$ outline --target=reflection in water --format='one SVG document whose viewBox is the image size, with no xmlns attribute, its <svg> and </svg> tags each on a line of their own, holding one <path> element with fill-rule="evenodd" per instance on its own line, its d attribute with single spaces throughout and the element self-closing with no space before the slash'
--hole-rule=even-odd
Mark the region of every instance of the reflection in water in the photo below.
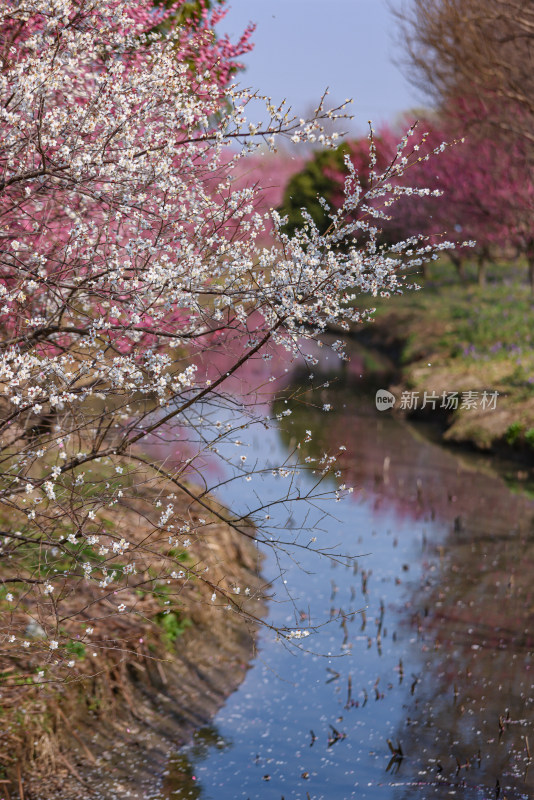
<svg viewBox="0 0 534 800">
<path fill-rule="evenodd" d="M 221 752 L 232 746 L 231 741 L 223 738 L 215 727 L 207 726 L 196 731 L 187 754 L 183 753 L 176 753 L 171 756 L 164 782 L 164 793 L 169 793 L 173 796 L 187 797 L 198 800 L 204 797 L 201 784 L 194 773 L 194 766 L 208 758 L 211 749 Z"/>
<path fill-rule="evenodd" d="M 197 782 L 192 763 L 193 759 L 185 754 L 175 754 L 169 760 L 169 765 L 167 773 L 165 777 L 163 789 L 164 793 L 173 796 L 192 798 L 196 800 L 205 796 L 202 790 L 202 786 Z"/>
<path fill-rule="evenodd" d="M 162 797 L 231 800 L 238 798 L 326 798 L 416 799 L 460 797 L 475 800 L 528 798 L 534 794 L 534 769 L 528 769 L 534 746 L 532 727 L 532 695 L 534 504 L 525 494 L 512 494 L 503 480 L 415 436 L 412 428 L 386 414 L 379 415 L 353 393 L 338 388 L 318 397 L 335 408 L 328 416 L 315 410 L 312 404 L 293 408 L 292 423 L 277 439 L 274 431 L 249 444 L 258 458 L 282 449 L 307 428 L 321 431 L 304 455 L 315 459 L 334 442 L 346 445 L 345 480 L 360 489 L 351 501 L 332 506 L 333 515 L 318 526 L 317 539 L 363 555 L 352 566 L 318 563 L 306 554 L 282 576 L 294 588 L 295 608 L 287 601 L 282 580 L 275 584 L 271 616 L 280 624 L 294 624 L 295 612 L 305 626 L 329 615 L 334 622 L 306 641 L 311 652 L 296 655 L 262 633 L 258 658 L 239 691 L 231 697 L 215 721 L 218 728 L 200 731 L 193 745 L 171 759 Z M 238 503 L 245 489 L 233 485 L 229 503 Z M 301 525 L 298 509 L 292 524 Z"/>
<path fill-rule="evenodd" d="M 437 558 L 428 564 L 428 580 L 414 598 L 426 648 L 419 705 L 408 708 L 410 722 L 404 734 L 407 748 L 414 754 L 426 753 L 426 759 L 441 774 L 453 774 L 465 785 L 464 796 L 471 796 L 466 787 L 475 781 L 507 797 L 532 796 L 534 775 L 529 775 L 533 685 L 532 664 L 533 632 L 532 559 L 534 555 L 534 535 L 531 506 L 504 492 L 503 496 L 488 494 L 485 514 L 457 518 L 439 554 L 439 570 Z M 433 610 L 423 619 L 425 609 Z"/>
</svg>

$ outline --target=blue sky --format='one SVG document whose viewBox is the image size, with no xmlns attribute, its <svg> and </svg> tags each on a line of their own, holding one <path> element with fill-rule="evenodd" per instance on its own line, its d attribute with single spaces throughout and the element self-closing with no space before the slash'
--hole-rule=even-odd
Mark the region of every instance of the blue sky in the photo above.
<svg viewBox="0 0 534 800">
<path fill-rule="evenodd" d="M 378 126 L 382 121 L 393 120 L 402 111 L 423 105 L 422 96 L 408 81 L 394 61 L 401 53 L 398 44 L 399 30 L 398 25 L 385 0 L 229 0 L 230 10 L 221 28 L 236 36 L 251 20 L 257 24 L 254 40 L 254 50 L 243 59 L 248 68 L 239 81 L 279 101 L 286 97 L 297 114 L 303 114 L 314 105 L 324 89 L 329 86 L 332 101 L 340 102 L 349 97 L 353 98 L 354 130 L 365 130 L 369 118 Z"/>
</svg>

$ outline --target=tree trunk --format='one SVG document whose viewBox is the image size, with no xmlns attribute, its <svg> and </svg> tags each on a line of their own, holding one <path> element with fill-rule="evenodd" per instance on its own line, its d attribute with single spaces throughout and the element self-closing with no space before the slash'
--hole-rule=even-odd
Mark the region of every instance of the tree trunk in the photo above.
<svg viewBox="0 0 534 800">
<path fill-rule="evenodd" d="M 528 275 L 531 292 L 534 296 L 534 253 L 530 253 L 527 257 L 528 263 Z"/>
<path fill-rule="evenodd" d="M 459 278 L 461 282 L 466 282 L 465 265 L 465 260 L 463 256 L 454 252 L 450 252 L 449 256 L 457 272 Z"/>
<path fill-rule="evenodd" d="M 486 270 L 487 258 L 485 253 L 483 253 L 478 256 L 477 262 L 477 271 L 478 285 L 483 288 L 486 284 Z"/>
<path fill-rule="evenodd" d="M 528 269 L 528 281 L 532 294 L 534 294 L 534 239 L 527 239 L 523 252 L 524 256 L 526 257 Z"/>
</svg>

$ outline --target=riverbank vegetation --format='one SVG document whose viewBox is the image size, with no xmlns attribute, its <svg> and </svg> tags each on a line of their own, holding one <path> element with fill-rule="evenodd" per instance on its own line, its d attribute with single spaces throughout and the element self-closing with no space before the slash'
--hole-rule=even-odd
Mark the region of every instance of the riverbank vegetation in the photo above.
<svg viewBox="0 0 534 800">
<path fill-rule="evenodd" d="M 393 389 L 400 401 L 403 392 L 415 392 L 418 397 L 418 408 L 406 409 L 407 413 L 445 423 L 444 440 L 475 446 L 484 450 L 510 448 L 530 462 L 534 457 L 534 346 L 532 324 L 534 300 L 525 279 L 525 266 L 520 263 L 499 263 L 489 266 L 486 285 L 477 284 L 478 263 L 466 263 L 465 280 L 460 280 L 451 264 L 445 259 L 430 267 L 426 278 L 418 277 L 422 289 L 416 293 L 393 298 L 386 304 L 377 298 L 375 320 L 365 331 L 366 340 L 378 347 L 389 351 L 400 370 L 401 383 Z M 445 410 L 438 408 L 444 393 L 476 392 L 474 407 L 462 408 Z M 498 392 L 495 408 L 481 408 L 480 401 L 484 392 Z M 430 405 L 422 409 L 424 392 L 438 395 L 437 410 Z"/>
<path fill-rule="evenodd" d="M 132 497 L 120 508 L 108 509 L 98 517 L 109 545 L 126 537 L 138 554 L 136 583 L 119 590 L 122 612 L 116 613 L 116 591 L 108 596 L 79 576 L 64 577 L 60 596 L 65 679 L 58 681 L 47 658 L 46 609 L 27 592 L 15 606 L 6 589 L 11 574 L 9 561 L 2 560 L 0 579 L 4 584 L 0 604 L 2 619 L 23 632 L 27 646 L 11 650 L 2 657 L 2 726 L 1 779 L 15 794 L 22 785 L 26 795 L 58 799 L 95 795 L 110 797 L 121 791 L 137 797 L 153 789 L 156 772 L 164 769 L 167 749 L 183 744 L 198 726 L 206 723 L 244 677 L 246 666 L 254 651 L 255 621 L 265 614 L 263 598 L 267 589 L 260 577 L 261 558 L 252 539 L 246 540 L 185 494 L 162 482 Z M 171 494 L 180 511 L 192 521 L 205 517 L 205 535 L 195 537 L 188 548 L 173 555 L 180 564 L 180 585 L 160 578 L 165 572 L 169 549 L 152 538 L 150 551 L 140 547 L 151 531 L 149 519 L 154 500 Z M 243 617 L 213 602 L 209 583 L 226 592 L 247 609 L 251 624 L 245 625 Z M 135 744 L 136 759 L 124 762 L 119 753 Z M 25 546 L 27 565 L 39 557 L 34 546 Z M 237 586 L 245 586 L 242 599 L 233 593 Z M 209 569 L 209 581 L 201 579 Z"/>
</svg>

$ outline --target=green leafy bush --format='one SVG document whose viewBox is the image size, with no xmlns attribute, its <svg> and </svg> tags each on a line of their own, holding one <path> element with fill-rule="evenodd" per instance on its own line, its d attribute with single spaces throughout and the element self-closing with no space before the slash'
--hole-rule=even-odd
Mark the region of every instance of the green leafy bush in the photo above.
<svg viewBox="0 0 534 800">
<path fill-rule="evenodd" d="M 162 638 L 167 648 L 171 650 L 177 639 L 193 624 L 190 619 L 181 615 L 177 612 L 170 612 L 159 613 L 156 619 L 163 629 Z"/>
<path fill-rule="evenodd" d="M 509 445 L 513 445 L 517 443 L 521 436 L 523 432 L 523 425 L 519 422 L 515 422 L 510 425 L 506 431 L 505 436 L 506 440 Z"/>
</svg>

